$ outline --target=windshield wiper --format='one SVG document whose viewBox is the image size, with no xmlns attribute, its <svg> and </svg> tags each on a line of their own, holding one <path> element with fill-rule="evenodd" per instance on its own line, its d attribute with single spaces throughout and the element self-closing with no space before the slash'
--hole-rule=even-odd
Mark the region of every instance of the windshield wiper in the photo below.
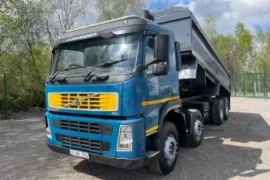
<svg viewBox="0 0 270 180">
<path fill-rule="evenodd" d="M 69 70 L 73 69 L 77 69 L 79 67 L 70 67 L 60 70 L 56 71 L 53 75 L 49 77 L 49 82 L 54 83 L 55 79 L 59 73 Z"/>
<path fill-rule="evenodd" d="M 130 60 L 128 59 L 120 59 L 122 60 L 112 61 L 107 61 L 96 65 L 96 67 L 95 65 L 93 69 L 87 73 L 84 79 L 85 82 L 89 81 L 94 75 L 92 74 L 96 68 L 101 67 L 105 67 L 109 66 L 125 61 Z"/>
</svg>

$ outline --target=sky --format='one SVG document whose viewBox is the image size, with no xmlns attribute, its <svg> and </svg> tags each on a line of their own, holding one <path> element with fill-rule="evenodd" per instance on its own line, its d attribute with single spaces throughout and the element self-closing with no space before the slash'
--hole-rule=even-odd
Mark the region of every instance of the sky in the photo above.
<svg viewBox="0 0 270 180">
<path fill-rule="evenodd" d="M 151 10 L 164 7 L 173 6 L 181 6 L 188 7 L 193 13 L 201 25 L 203 21 L 203 17 L 207 15 L 212 15 L 215 19 L 218 32 L 225 33 L 233 33 L 236 22 L 243 22 L 248 29 L 253 33 L 255 33 L 255 29 L 258 25 L 264 32 L 270 29 L 270 0 L 144 0 L 147 9 Z M 95 23 L 98 17 L 98 13 L 95 9 L 91 9 L 88 13 L 87 17 L 87 24 Z"/>
<path fill-rule="evenodd" d="M 230 33 L 234 31 L 235 24 L 240 21 L 244 23 L 251 32 L 255 32 L 255 27 L 258 26 L 264 31 L 270 29 L 270 0 L 145 0 L 146 5 L 147 9 L 153 9 L 171 6 L 183 6 L 187 7 L 192 11 L 196 18 L 199 22 L 201 24 L 203 20 L 203 17 L 207 15 L 211 15 L 215 18 L 218 31 L 224 33 Z"/>
</svg>

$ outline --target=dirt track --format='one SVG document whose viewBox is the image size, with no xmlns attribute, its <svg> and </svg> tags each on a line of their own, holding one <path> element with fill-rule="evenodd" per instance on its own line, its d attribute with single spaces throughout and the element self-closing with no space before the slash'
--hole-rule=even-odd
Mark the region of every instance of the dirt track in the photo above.
<svg viewBox="0 0 270 180">
<path fill-rule="evenodd" d="M 232 108 L 229 120 L 219 127 L 215 126 L 206 126 L 205 131 L 205 137 L 202 145 L 195 149 L 183 148 L 180 149 L 179 158 L 175 170 L 169 175 L 165 177 L 161 177 L 148 173 L 147 167 L 136 170 L 124 170 L 88 162 L 88 161 L 69 156 L 58 154 L 50 151 L 46 146 L 44 142 L 45 134 L 44 125 L 42 119 L 32 119 L 21 121 L 0 121 L 0 179 L 102 179 L 184 179 L 182 180 L 191 179 L 219 180 L 232 179 L 260 179 L 265 180 L 270 178 L 270 100 L 237 98 L 232 98 Z"/>
</svg>

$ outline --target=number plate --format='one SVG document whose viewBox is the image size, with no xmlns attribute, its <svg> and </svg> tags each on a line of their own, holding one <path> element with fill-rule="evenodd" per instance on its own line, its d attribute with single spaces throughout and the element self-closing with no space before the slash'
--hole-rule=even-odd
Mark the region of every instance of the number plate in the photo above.
<svg viewBox="0 0 270 180">
<path fill-rule="evenodd" d="M 70 148 L 70 151 L 69 151 L 71 155 L 86 159 L 89 159 L 89 154 L 88 153 L 75 150 L 71 150 Z"/>
</svg>

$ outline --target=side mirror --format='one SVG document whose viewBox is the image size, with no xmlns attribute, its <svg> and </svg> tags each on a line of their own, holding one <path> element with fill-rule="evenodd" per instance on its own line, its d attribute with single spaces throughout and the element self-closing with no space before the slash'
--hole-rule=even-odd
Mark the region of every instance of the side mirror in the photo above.
<svg viewBox="0 0 270 180">
<path fill-rule="evenodd" d="M 153 64 L 152 69 L 153 76 L 154 75 L 156 76 L 167 75 L 168 71 L 168 69 L 167 64 L 163 63 L 155 63 L 157 64 Z"/>
<path fill-rule="evenodd" d="M 160 34 L 155 37 L 155 47 L 154 49 L 155 63 L 164 62 L 168 62 L 169 58 L 169 37 L 168 35 Z"/>
<path fill-rule="evenodd" d="M 145 68 L 153 64 L 160 63 L 164 63 L 168 64 L 169 58 L 169 48 L 170 46 L 169 41 L 169 37 L 168 35 L 160 34 L 155 37 L 154 41 L 152 41 L 148 42 L 148 46 L 152 47 L 153 45 L 154 49 L 154 60 L 151 62 L 145 65 Z"/>
</svg>

